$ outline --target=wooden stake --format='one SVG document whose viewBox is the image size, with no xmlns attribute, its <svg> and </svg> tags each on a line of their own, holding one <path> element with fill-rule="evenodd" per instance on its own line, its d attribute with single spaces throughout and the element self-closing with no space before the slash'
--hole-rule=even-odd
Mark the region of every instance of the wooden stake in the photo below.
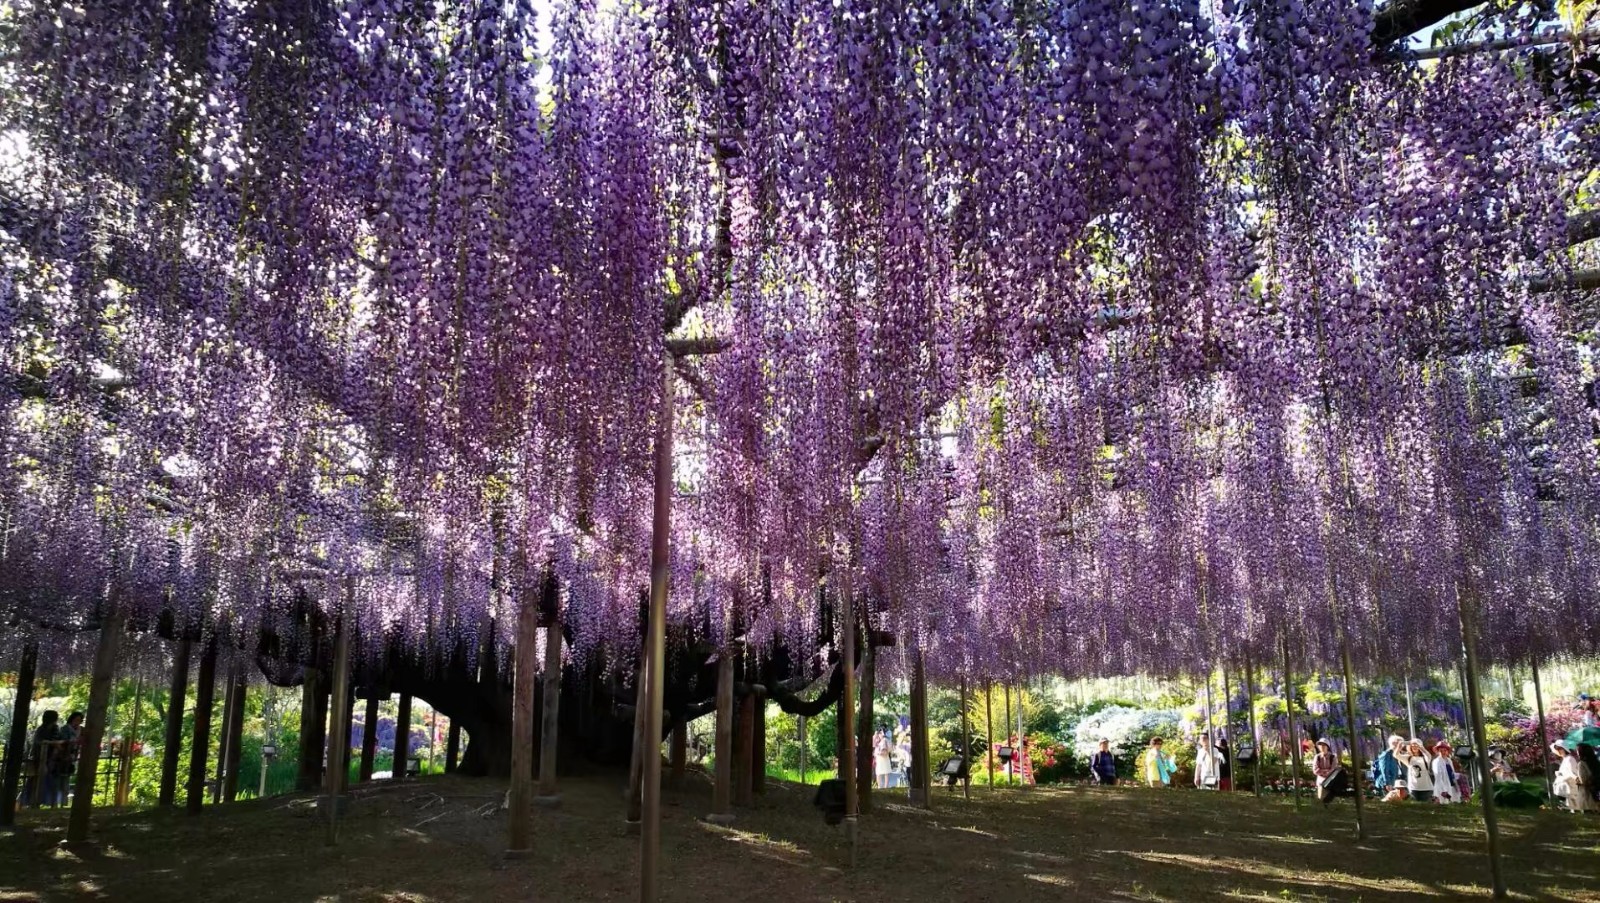
<svg viewBox="0 0 1600 903">
<path fill-rule="evenodd" d="M 914 654 L 913 669 L 910 698 L 912 745 L 910 784 L 909 796 L 911 804 L 923 808 L 931 808 L 930 766 L 928 752 L 927 689 L 923 651 L 919 647 Z"/>
<path fill-rule="evenodd" d="M 507 858 L 522 858 L 531 854 L 531 837 L 534 723 L 534 686 L 537 667 L 537 607 L 525 594 L 519 600 L 513 668 L 513 697 L 511 755 Z M 397 724 L 396 741 L 396 757 L 403 746 Z M 396 761 L 396 775 L 404 768 Z"/>
<path fill-rule="evenodd" d="M 1484 778 L 1479 790 L 1482 803 L 1493 890 L 1495 899 L 1504 899 L 1509 895 L 1502 866 L 1493 783 L 1488 766 L 1488 748 L 1479 683 L 1476 625 L 1477 614 L 1476 601 L 1469 588 L 1458 587 L 1458 611 L 1465 654 L 1466 686 L 1471 717 L 1476 759 L 1481 765 L 1480 773 Z"/>
<path fill-rule="evenodd" d="M 326 843 L 331 846 L 338 843 L 339 811 L 343 801 L 343 791 L 347 778 L 347 758 L 349 750 L 349 735 L 347 727 L 344 736 L 330 739 L 327 745 L 327 764 L 324 777 L 324 801 L 327 806 Z M 352 628 L 341 614 L 336 628 L 331 697 L 333 710 L 330 714 L 330 724 L 336 727 L 348 724 L 351 703 L 350 690 L 350 649 Z M 346 577 L 346 610 L 353 610 L 354 577 Z"/>
<path fill-rule="evenodd" d="M 1554 801 L 1553 783 L 1550 765 L 1550 754 L 1551 746 L 1548 736 L 1544 705 L 1542 699 L 1542 691 L 1537 660 L 1533 658 L 1530 662 L 1539 728 L 1540 744 L 1541 750 L 1539 760 L 1542 764 L 1541 770 L 1547 787 L 1547 798 Z M 1490 773 L 1490 767 L 1486 764 L 1484 773 Z"/>
<path fill-rule="evenodd" d="M 18 670 L 18 678 L 13 706 L 12 720 L 8 734 L 4 767 L 0 777 L 0 826 L 14 826 L 17 801 L 20 788 L 23 761 L 26 755 L 27 733 L 37 668 L 37 642 L 30 640 L 24 644 Z"/>
<path fill-rule="evenodd" d="M 846 561 L 841 569 L 839 590 L 841 613 L 841 660 L 845 669 L 842 692 L 838 708 L 841 735 L 845 738 L 845 747 L 840 753 L 841 766 L 848 762 L 852 768 L 857 759 L 856 738 L 854 727 L 856 689 L 855 670 L 856 622 L 849 573 L 850 562 Z M 845 793 L 845 823 L 850 851 L 849 864 L 853 870 L 857 860 L 859 837 L 859 802 L 856 782 L 851 775 L 843 781 Z"/>
<path fill-rule="evenodd" d="M 227 742 L 222 787 L 222 800 L 231 803 L 237 799 L 238 787 L 238 775 L 242 754 L 242 734 L 246 700 L 246 683 L 241 675 L 236 674 L 232 681 L 231 719 L 226 723 L 225 736 Z"/>
<path fill-rule="evenodd" d="M 731 641 L 719 652 L 717 673 L 714 777 L 713 810 L 707 820 L 719 824 L 730 824 L 733 820 L 733 767 L 735 755 L 733 749 L 734 667 Z"/>
<path fill-rule="evenodd" d="M 961 706 L 963 743 L 961 753 L 965 774 L 963 778 L 963 798 L 970 801 L 970 769 L 972 764 L 971 751 L 971 736 L 969 710 L 969 699 L 966 676 L 962 675 L 960 689 L 960 702 Z"/>
<path fill-rule="evenodd" d="M 558 601 L 553 587 L 547 583 L 546 590 L 548 603 L 545 644 L 545 664 L 543 670 L 543 693 L 542 720 L 540 730 L 540 753 L 537 803 L 548 806 L 559 803 L 557 776 L 557 760 L 559 733 L 559 710 L 562 670 L 561 659 L 563 638 Z"/>
<path fill-rule="evenodd" d="M 400 693 L 397 710 L 392 775 L 392 779 L 397 781 L 404 780 L 408 775 L 409 762 L 411 750 L 410 743 L 410 732 L 412 725 L 412 696 L 408 693 Z M 531 758 L 531 732 L 533 723 L 531 717 L 528 721 L 530 731 L 529 770 L 531 780 L 532 765 Z M 528 691 L 531 705 L 532 679 L 530 675 Z"/>
<path fill-rule="evenodd" d="M 196 689 L 196 707 L 194 716 L 187 789 L 187 811 L 191 814 L 199 814 L 203 808 L 211 732 L 211 723 L 214 705 L 217 655 L 215 638 L 207 642 L 202 654 Z"/>
<path fill-rule="evenodd" d="M 93 667 L 87 713 L 78 739 L 79 747 L 77 771 L 66 839 L 70 843 L 81 843 L 88 840 L 100 751 L 106 728 L 108 710 L 113 686 L 119 645 L 123 631 L 124 615 L 114 596 L 114 589 L 113 596 L 108 602 L 109 611 L 102 624 Z"/>
<path fill-rule="evenodd" d="M 369 687 L 364 718 L 360 764 L 358 770 L 358 780 L 364 782 L 372 780 L 375 769 L 375 759 L 377 748 L 377 729 L 380 717 L 380 699 L 377 691 Z"/>
<path fill-rule="evenodd" d="M 158 801 L 160 807 L 170 807 L 175 804 L 178 772 L 183 734 L 183 723 L 188 681 L 189 661 L 191 653 L 191 641 L 184 637 L 177 643 L 166 708 L 166 721 L 164 727 L 164 742 Z"/>
<path fill-rule="evenodd" d="M 643 903 L 653 903 L 660 897 L 658 888 L 661 820 L 661 760 L 659 749 L 663 736 L 665 628 L 670 575 L 670 532 L 671 500 L 674 489 L 673 466 L 674 400 L 673 361 L 670 354 L 664 357 L 661 409 L 657 431 L 652 536 L 650 615 L 647 622 L 649 670 L 644 771 L 644 825 L 641 840 L 641 871 L 640 898 Z"/>
</svg>

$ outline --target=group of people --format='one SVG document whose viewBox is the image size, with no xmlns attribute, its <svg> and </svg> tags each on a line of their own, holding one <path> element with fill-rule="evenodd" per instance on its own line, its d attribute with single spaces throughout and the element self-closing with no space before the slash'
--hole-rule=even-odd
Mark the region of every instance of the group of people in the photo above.
<svg viewBox="0 0 1600 903">
<path fill-rule="evenodd" d="M 909 770 L 911 766 L 911 737 L 909 731 L 903 728 L 895 731 L 879 730 L 875 732 L 873 740 L 874 770 L 877 787 L 881 789 L 909 786 Z"/>
<path fill-rule="evenodd" d="M 1553 791 L 1557 797 L 1563 800 L 1571 812 L 1587 812 L 1600 811 L 1600 763 L 1595 746 L 1588 743 L 1578 743 L 1575 750 L 1569 750 L 1564 740 L 1552 743 L 1552 751 L 1559 760 L 1553 784 Z"/>
<path fill-rule="evenodd" d="M 1430 748 L 1419 738 L 1406 739 L 1393 734 L 1388 740 L 1388 747 L 1372 762 L 1372 783 L 1385 801 L 1408 801 L 1443 804 L 1464 802 L 1470 794 L 1470 784 L 1466 775 L 1457 765 L 1452 745 L 1442 738 Z"/>
<path fill-rule="evenodd" d="M 76 769 L 79 738 L 84 717 L 82 712 L 72 712 L 63 725 L 57 711 L 48 710 L 42 713 L 40 724 L 33 732 L 27 764 L 27 776 L 21 801 L 22 806 L 57 807 L 67 805 L 71 778 Z"/>
<path fill-rule="evenodd" d="M 1213 744 L 1210 734 L 1202 734 L 1197 740 L 1193 781 L 1196 788 L 1227 791 L 1232 789 L 1232 756 L 1226 737 L 1218 737 Z M 1142 758 L 1139 773 L 1147 785 L 1153 787 L 1169 787 L 1177 770 L 1175 760 L 1165 749 L 1165 740 L 1158 736 L 1152 738 Z M 1097 784 L 1109 786 L 1117 783 L 1115 760 L 1109 746 L 1109 741 L 1102 739 L 1090 761 L 1091 775 Z"/>
</svg>

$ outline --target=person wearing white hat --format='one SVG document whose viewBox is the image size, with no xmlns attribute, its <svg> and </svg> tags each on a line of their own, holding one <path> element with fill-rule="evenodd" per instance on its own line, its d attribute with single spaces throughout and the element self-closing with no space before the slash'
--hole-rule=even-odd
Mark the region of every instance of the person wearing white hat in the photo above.
<svg viewBox="0 0 1600 903">
<path fill-rule="evenodd" d="M 1429 804 L 1433 801 L 1434 785 L 1432 765 L 1424 744 L 1420 739 L 1414 738 L 1410 740 L 1402 762 L 1406 769 L 1410 800 Z"/>
<path fill-rule="evenodd" d="M 1442 739 L 1433 746 L 1432 775 L 1434 786 L 1434 799 L 1436 803 L 1448 804 L 1461 802 L 1456 776 L 1452 761 L 1453 749 L 1448 741 Z"/>
<path fill-rule="evenodd" d="M 1585 763 L 1576 755 L 1571 753 L 1561 740 L 1551 744 L 1551 749 L 1560 759 L 1554 782 L 1554 791 L 1557 796 L 1565 799 L 1569 811 L 1578 812 L 1590 811 L 1596 807 L 1592 791 L 1596 777 Z"/>
</svg>

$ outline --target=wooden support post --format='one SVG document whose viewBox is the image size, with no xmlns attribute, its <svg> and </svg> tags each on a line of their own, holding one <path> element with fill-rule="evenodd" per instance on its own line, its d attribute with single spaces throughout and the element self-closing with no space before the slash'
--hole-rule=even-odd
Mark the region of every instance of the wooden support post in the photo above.
<svg viewBox="0 0 1600 903">
<path fill-rule="evenodd" d="M 1223 767 L 1228 770 L 1229 780 L 1228 791 L 1232 791 L 1238 778 L 1235 768 L 1236 762 L 1236 739 L 1232 733 L 1231 689 L 1228 677 L 1227 664 L 1225 660 L 1221 664 L 1221 675 L 1224 693 L 1224 721 L 1222 734 L 1228 745 L 1227 757 L 1223 761 Z"/>
<path fill-rule="evenodd" d="M 183 724 L 188 682 L 189 663 L 191 652 L 191 640 L 184 638 L 177 643 L 166 705 L 166 719 L 164 727 L 164 743 L 158 799 L 158 806 L 169 807 L 175 805 L 178 773 L 183 736 Z"/>
<path fill-rule="evenodd" d="M 740 807 L 750 807 L 753 803 L 753 751 L 755 710 L 754 693 L 747 693 L 738 698 L 736 707 L 737 719 L 737 733 L 734 746 L 734 782 L 735 804 Z"/>
<path fill-rule="evenodd" d="M 358 772 L 358 780 L 363 782 L 372 780 L 375 769 L 375 760 L 377 749 L 378 724 L 380 717 L 380 697 L 374 689 L 368 688 L 367 702 L 364 715 L 361 754 Z"/>
<path fill-rule="evenodd" d="M 447 733 L 447 745 L 444 769 L 446 774 L 454 773 L 457 769 L 460 747 L 460 725 L 452 718 Z"/>
<path fill-rule="evenodd" d="M 688 729 L 686 722 L 680 720 L 675 723 L 671 732 L 669 748 L 669 785 L 675 789 L 681 789 L 686 778 Z"/>
<path fill-rule="evenodd" d="M 1251 738 L 1252 747 L 1254 754 L 1252 758 L 1252 783 L 1254 795 L 1259 798 L 1262 792 L 1260 773 L 1260 766 L 1262 755 L 1261 742 L 1255 710 L 1254 667 L 1247 649 L 1244 664 L 1245 672 L 1247 717 Z"/>
<path fill-rule="evenodd" d="M 875 713 L 876 655 L 868 628 L 866 632 L 866 645 L 861 655 L 860 694 L 859 713 L 856 725 L 856 742 L 855 777 L 857 788 L 859 811 L 868 815 L 872 810 L 876 751 L 873 744 L 875 729 Z M 870 622 L 870 617 L 862 611 L 863 621 Z"/>
<path fill-rule="evenodd" d="M 1507 899 L 1508 890 L 1502 866 L 1493 783 L 1488 766 L 1488 748 L 1481 695 L 1479 687 L 1479 665 L 1477 655 L 1477 604 L 1470 587 L 1458 587 L 1458 611 L 1465 654 L 1466 685 L 1476 759 L 1481 766 L 1480 774 L 1485 777 L 1478 791 L 1482 803 L 1494 899 Z"/>
<path fill-rule="evenodd" d="M 332 709 L 329 719 L 330 724 L 346 731 L 342 737 L 331 738 L 327 746 L 327 762 L 324 778 L 324 797 L 321 802 L 326 806 L 326 844 L 337 845 L 340 810 L 344 803 L 344 791 L 347 780 L 347 758 L 349 751 L 349 735 L 347 725 L 349 721 L 351 704 L 350 685 L 351 636 L 353 625 L 346 619 L 349 611 L 353 610 L 354 577 L 346 577 L 345 592 L 347 613 L 340 616 L 336 629 L 331 693 Z"/>
<path fill-rule="evenodd" d="M 707 821 L 718 824 L 730 824 L 733 820 L 733 765 L 735 756 L 733 751 L 734 655 L 730 641 L 719 653 L 717 668 L 715 744 L 713 810 Z"/>
<path fill-rule="evenodd" d="M 1293 774 L 1292 783 L 1295 804 L 1298 809 L 1302 803 L 1301 782 L 1303 773 L 1302 758 L 1298 734 L 1297 721 L 1294 710 L 1294 683 L 1289 652 L 1289 643 L 1286 635 L 1282 640 L 1283 654 L 1283 673 L 1285 688 L 1286 713 L 1289 728 Z"/>
<path fill-rule="evenodd" d="M 642 832 L 643 808 L 643 792 L 646 725 L 646 706 L 648 702 L 648 642 L 641 642 L 636 682 L 635 707 L 630 768 L 625 819 L 628 833 Z"/>
<path fill-rule="evenodd" d="M 409 760 L 411 755 L 410 739 L 412 724 L 412 696 L 408 693 L 400 693 L 398 702 L 395 731 L 394 754 L 394 762 L 392 770 L 392 779 L 397 781 L 404 780 L 408 775 Z M 532 763 L 531 759 L 532 727 L 533 722 L 531 716 L 528 721 L 530 733 L 528 740 L 530 747 L 529 775 L 531 781 Z M 531 705 L 533 680 L 530 675 L 528 691 Z"/>
<path fill-rule="evenodd" d="M 120 809 L 128 804 L 131 788 L 131 775 L 134 758 L 134 748 L 138 740 L 142 709 L 143 685 L 143 675 L 141 672 L 136 681 L 133 716 L 131 725 L 124 736 L 118 760 L 118 769 L 114 799 L 114 807 Z"/>
<path fill-rule="evenodd" d="M 1415 725 L 1414 709 L 1412 696 L 1412 692 L 1409 680 L 1409 676 L 1404 678 L 1404 688 L 1406 703 L 1407 720 L 1408 730 L 1408 739 L 1418 736 Z"/>
<path fill-rule="evenodd" d="M 985 698 L 986 731 L 985 756 L 989 790 L 993 790 L 995 785 L 994 770 L 994 751 L 992 723 L 992 682 L 986 682 Z"/>
<path fill-rule="evenodd" d="M 325 774 L 324 753 L 326 742 L 326 725 L 329 695 L 325 678 L 319 669 L 307 666 L 304 670 L 300 719 L 300 749 L 296 785 L 298 790 L 303 792 L 317 789 L 322 786 Z"/>
<path fill-rule="evenodd" d="M 20 788 L 23 762 L 26 756 L 28 726 L 37 668 L 37 643 L 30 639 L 23 646 L 18 672 L 18 678 L 13 706 L 12 719 L 7 738 L 6 755 L 3 771 L 0 775 L 0 826 L 14 826 L 17 801 Z"/>
<path fill-rule="evenodd" d="M 640 900 L 644 903 L 655 903 L 659 896 L 658 888 L 661 820 L 661 767 L 660 744 L 663 738 L 664 706 L 665 629 L 670 575 L 670 527 L 671 501 L 675 486 L 673 475 L 674 391 L 672 356 L 663 357 L 663 384 L 655 453 L 650 608 L 647 626 L 648 667 L 649 671 L 646 728 L 647 747 L 644 751 L 644 823 L 641 841 L 641 867 Z"/>
<path fill-rule="evenodd" d="M 82 843 L 88 840 L 101 745 L 105 732 L 124 620 L 124 615 L 113 591 L 108 604 L 109 610 L 103 620 L 93 665 L 87 713 L 78 739 L 79 749 L 74 790 L 66 838 L 69 843 Z"/>
<path fill-rule="evenodd" d="M 1350 750 L 1352 763 L 1351 786 L 1355 789 L 1356 835 L 1358 840 L 1364 840 L 1366 836 L 1364 814 L 1364 796 L 1359 778 L 1366 773 L 1359 741 L 1360 731 L 1351 658 L 1348 637 L 1344 636 L 1341 643 L 1341 656 L 1344 675 L 1347 719 L 1351 737 Z"/>
<path fill-rule="evenodd" d="M 1533 658 L 1530 662 L 1539 729 L 1541 770 L 1546 784 L 1548 800 L 1554 801 L 1553 782 L 1550 761 L 1551 745 L 1548 736 L 1544 705 L 1542 698 L 1542 691 L 1537 660 Z M 1490 768 L 1486 765 L 1485 774 L 1490 773 Z"/>
<path fill-rule="evenodd" d="M 231 719 L 226 723 L 225 736 L 227 742 L 222 794 L 223 801 L 232 802 L 236 800 L 238 791 L 238 776 L 242 753 L 242 735 L 246 701 L 246 684 L 242 675 L 236 674 L 232 682 Z"/>
<path fill-rule="evenodd" d="M 543 704 L 541 713 L 539 771 L 536 802 L 545 806 L 559 805 L 557 766 L 559 732 L 559 711 L 562 671 L 562 647 L 563 639 L 558 598 L 552 581 L 546 585 L 547 612 L 542 690 Z"/>
<path fill-rule="evenodd" d="M 924 808 L 931 808 L 930 766 L 928 744 L 927 691 L 923 651 L 918 647 L 914 656 L 910 698 L 912 745 L 910 784 L 910 804 Z"/>
<path fill-rule="evenodd" d="M 1008 786 L 1015 785 L 1016 767 L 1020 750 L 1017 744 L 1013 742 L 1012 732 L 1014 723 L 1012 719 L 1011 689 L 1007 683 L 1004 689 L 1004 693 L 1007 735 L 1003 744 L 1012 748 L 1013 757 L 1007 766 L 1008 780 Z"/>
<path fill-rule="evenodd" d="M 354 733 L 354 712 L 356 698 L 354 692 L 354 674 L 346 674 L 347 690 L 340 713 L 342 715 L 336 741 L 341 750 L 341 759 L 343 769 L 339 774 L 341 793 L 347 792 L 350 785 L 349 765 L 351 764 L 352 740 Z M 334 744 L 330 743 L 330 750 Z"/>
<path fill-rule="evenodd" d="M 764 692 L 758 691 L 752 695 L 751 700 L 754 711 L 754 729 L 752 745 L 752 788 L 754 793 L 760 795 L 766 792 L 766 767 L 768 750 L 766 739 L 766 696 Z"/>
<path fill-rule="evenodd" d="M 537 607 L 532 600 L 524 596 L 519 600 L 513 668 L 513 698 L 509 805 L 507 858 L 526 858 L 531 852 L 531 810 L 533 791 L 534 719 L 534 700 L 537 665 Z M 396 756 L 402 746 L 397 724 L 396 741 Z M 401 765 L 396 764 L 396 774 L 400 773 Z"/>
<path fill-rule="evenodd" d="M 803 787 L 808 785 L 809 757 L 806 724 L 807 718 L 800 714 L 797 718 L 797 738 L 799 750 L 800 783 Z"/>
<path fill-rule="evenodd" d="M 841 660 L 845 669 L 842 691 L 838 708 L 841 734 L 845 740 L 845 748 L 840 751 L 841 767 L 850 768 L 857 759 L 856 740 L 854 725 L 856 689 L 855 662 L 857 627 L 849 569 L 852 563 L 847 560 L 840 569 L 841 647 Z M 849 865 L 853 870 L 857 860 L 859 841 L 859 802 L 856 782 L 851 775 L 843 781 L 845 793 L 845 823 L 850 852 Z"/>
<path fill-rule="evenodd" d="M 964 774 L 963 779 L 963 798 L 970 801 L 970 770 L 973 764 L 971 754 L 971 734 L 969 708 L 970 702 L 966 677 L 963 674 L 960 685 L 960 695 L 962 734 L 963 739 L 961 754 Z"/>
<path fill-rule="evenodd" d="M 218 743 L 218 752 L 211 789 L 211 801 L 213 805 L 221 802 L 225 783 L 229 751 L 229 742 L 233 722 L 235 697 L 234 690 L 236 677 L 231 667 L 223 685 L 222 697 L 223 711 Z"/>
<path fill-rule="evenodd" d="M 204 801 L 215 691 L 217 654 L 215 638 L 207 642 L 202 654 L 196 686 L 196 707 L 194 715 L 187 788 L 187 811 L 191 814 L 200 814 Z"/>
</svg>

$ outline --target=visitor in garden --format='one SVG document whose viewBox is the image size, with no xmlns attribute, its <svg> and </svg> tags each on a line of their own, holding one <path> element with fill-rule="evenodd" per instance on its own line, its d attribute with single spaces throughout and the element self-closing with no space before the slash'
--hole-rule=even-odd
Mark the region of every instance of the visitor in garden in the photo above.
<svg viewBox="0 0 1600 903">
<path fill-rule="evenodd" d="M 873 744 L 873 750 L 875 767 L 876 785 L 879 789 L 887 789 L 891 786 L 892 760 L 893 748 L 885 731 L 880 730 L 874 733 Z"/>
<path fill-rule="evenodd" d="M 1418 802 L 1429 803 L 1433 801 L 1434 788 L 1432 766 L 1424 744 L 1420 739 L 1412 738 L 1409 742 L 1404 762 L 1408 789 L 1410 799 Z"/>
<path fill-rule="evenodd" d="M 1109 740 L 1101 739 L 1098 745 L 1098 750 L 1092 755 L 1090 763 L 1091 773 L 1096 783 L 1103 786 L 1113 786 L 1116 782 L 1116 770 L 1114 757 L 1109 748 Z"/>
<path fill-rule="evenodd" d="M 898 732 L 894 749 L 894 771 L 891 777 L 891 786 L 910 787 L 909 778 L 912 760 L 911 739 L 909 731 L 903 729 Z"/>
<path fill-rule="evenodd" d="M 1560 759 L 1553 785 L 1556 797 L 1565 800 L 1568 810 L 1574 812 L 1586 812 L 1596 808 L 1592 791 L 1595 780 L 1595 772 L 1566 747 L 1563 741 L 1557 741 L 1551 745 L 1552 752 Z"/>
<path fill-rule="evenodd" d="M 1212 790 L 1217 789 L 1220 781 L 1220 757 L 1217 751 L 1213 748 L 1209 734 L 1202 734 L 1197 738 L 1194 783 L 1197 788 Z"/>
<path fill-rule="evenodd" d="M 83 712 L 75 711 L 69 715 L 65 724 L 61 729 L 56 776 L 56 805 L 66 806 L 68 802 L 71 780 L 76 770 L 79 751 L 79 742 L 84 716 Z"/>
<path fill-rule="evenodd" d="M 56 805 L 55 787 L 55 769 L 57 765 L 61 734 L 59 722 L 59 713 L 53 710 L 47 710 L 42 713 L 40 723 L 32 737 L 32 773 L 25 785 L 24 798 L 25 803 L 38 806 Z"/>
<path fill-rule="evenodd" d="M 1315 743 L 1316 753 L 1313 759 L 1312 768 L 1316 781 L 1318 799 L 1326 806 L 1335 798 L 1345 792 L 1348 784 L 1344 771 L 1328 740 L 1319 738 Z"/>
<path fill-rule="evenodd" d="M 1588 727 L 1600 728 L 1600 699 L 1592 699 L 1584 695 L 1581 699 L 1583 714 L 1583 726 Z"/>
<path fill-rule="evenodd" d="M 1462 801 L 1453 760 L 1453 748 L 1448 741 L 1442 739 L 1433 747 L 1432 774 L 1435 802 L 1441 804 L 1457 803 Z"/>
<path fill-rule="evenodd" d="M 1588 789 L 1591 802 L 1595 803 L 1597 808 L 1600 808 L 1600 757 L 1597 753 L 1596 747 L 1588 743 L 1578 743 L 1576 754 L 1579 761 L 1587 770 L 1591 778 L 1583 785 Z"/>
<path fill-rule="evenodd" d="M 1151 740 L 1145 755 L 1144 770 L 1145 779 L 1149 787 L 1165 787 L 1170 785 L 1171 779 L 1176 769 L 1172 757 L 1163 750 L 1163 739 L 1158 736 Z"/>
<path fill-rule="evenodd" d="M 1232 779 L 1232 769 L 1231 752 L 1226 735 L 1222 735 L 1217 738 L 1216 745 L 1220 761 L 1218 790 L 1229 791 L 1233 790 Z"/>
<path fill-rule="evenodd" d="M 1402 800 L 1406 797 L 1400 759 L 1403 751 L 1404 739 L 1397 735 L 1391 735 L 1388 739 L 1388 746 L 1373 760 L 1372 771 L 1372 781 L 1374 786 L 1383 796 L 1385 801 Z"/>
</svg>

